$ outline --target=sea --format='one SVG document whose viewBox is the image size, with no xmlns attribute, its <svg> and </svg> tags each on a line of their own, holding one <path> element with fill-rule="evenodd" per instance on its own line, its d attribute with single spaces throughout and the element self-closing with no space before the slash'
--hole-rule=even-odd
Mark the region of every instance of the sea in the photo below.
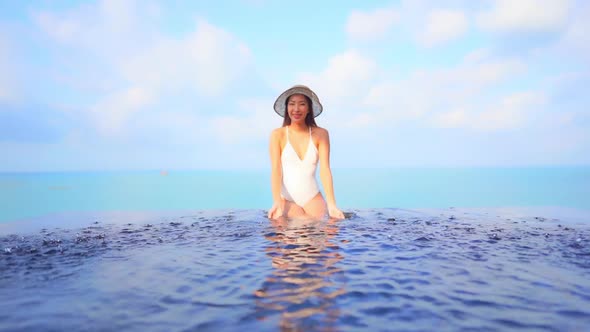
<svg viewBox="0 0 590 332">
<path fill-rule="evenodd" d="M 590 331 L 590 166 L 572 167 L 333 169 L 335 197 L 346 218 L 342 220 L 269 220 L 265 215 L 272 204 L 269 170 L 169 170 L 78 172 L 0 173 L 0 331 L 246 331 Z"/>
</svg>

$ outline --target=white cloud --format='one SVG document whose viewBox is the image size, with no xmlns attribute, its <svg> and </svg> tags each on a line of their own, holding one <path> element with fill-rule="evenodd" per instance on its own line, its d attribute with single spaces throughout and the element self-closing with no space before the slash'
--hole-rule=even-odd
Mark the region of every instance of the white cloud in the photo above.
<svg viewBox="0 0 590 332">
<path fill-rule="evenodd" d="M 530 123 L 530 119 L 532 112 L 545 104 L 546 98 L 543 94 L 536 92 L 523 92 L 521 93 L 515 93 L 504 97 L 491 106 L 479 105 L 473 105 L 471 110 L 460 108 L 447 112 L 437 114 L 432 117 L 431 122 L 434 126 L 446 128 L 461 128 L 482 131 L 494 131 L 520 128 Z M 484 110 L 477 110 L 481 108 Z"/>
<path fill-rule="evenodd" d="M 218 96 L 224 93 L 229 85 L 240 76 L 252 60 L 248 47 L 227 32 L 203 20 L 198 20 L 194 32 L 182 39 L 175 40 L 162 38 L 155 41 L 151 47 L 137 54 L 121 61 L 120 69 L 126 79 L 137 84 L 147 85 L 160 91 L 187 88 L 203 96 Z"/>
<path fill-rule="evenodd" d="M 350 50 L 344 53 L 336 55 L 329 59 L 327 68 L 318 74 L 308 73 L 301 74 L 298 81 L 309 86 L 316 91 L 325 105 L 329 105 L 334 106 L 344 104 L 350 100 L 358 97 L 366 92 L 369 82 L 375 77 L 377 70 L 377 65 L 373 60 L 364 56 L 359 52 L 355 50 Z"/>
<path fill-rule="evenodd" d="M 14 81 L 13 83 L 14 76 L 11 55 L 9 54 L 10 46 L 7 39 L 0 34 L 0 73 L 2 73 L 0 76 L 0 102 L 5 101 L 12 99 L 14 92 Z"/>
<path fill-rule="evenodd" d="M 114 61 L 121 56 L 134 52 L 143 45 L 149 45 L 153 40 L 154 35 L 157 35 L 160 15 L 158 7 L 152 2 L 139 2 L 132 0 L 121 1 L 113 0 L 102 0 L 94 4 L 84 4 L 77 7 L 60 12 L 33 12 L 33 17 L 38 27 L 51 38 L 59 43 L 88 51 L 106 58 L 102 60 Z"/>
<path fill-rule="evenodd" d="M 484 48 L 480 48 L 472 51 L 466 54 L 463 59 L 466 64 L 473 64 L 481 62 L 490 57 L 490 52 L 488 49 Z"/>
<path fill-rule="evenodd" d="M 374 111 L 377 118 L 374 123 L 416 119 L 439 113 L 445 110 L 455 110 L 443 118 L 439 123 L 460 123 L 463 116 L 465 105 L 480 99 L 485 96 L 486 90 L 494 87 L 508 79 L 520 74 L 526 71 L 526 65 L 518 59 L 511 59 L 497 60 L 487 58 L 483 52 L 478 52 L 477 56 L 469 55 L 464 63 L 453 68 L 415 71 L 411 76 L 403 80 L 381 82 L 372 86 L 362 103 Z"/>
<path fill-rule="evenodd" d="M 150 92 L 138 87 L 133 87 L 120 92 L 115 93 L 105 98 L 90 108 L 90 113 L 96 122 L 97 128 L 102 134 L 109 135 L 119 135 L 122 131 L 124 125 L 132 115 L 147 106 L 153 103 L 154 97 Z"/>
<path fill-rule="evenodd" d="M 255 141 L 260 142 L 266 142 L 269 138 L 272 130 L 282 125 L 282 119 L 276 114 L 272 108 L 273 100 L 267 99 L 248 99 L 238 101 L 238 107 L 239 115 L 227 116 L 218 116 L 211 119 L 210 126 L 222 143 L 227 144 L 237 144 L 246 142 L 250 143 Z"/>
<path fill-rule="evenodd" d="M 432 120 L 433 124 L 438 127 L 449 128 L 455 128 L 464 127 L 468 126 L 469 122 L 469 115 L 467 111 L 463 108 L 460 108 L 444 113 L 435 116 Z"/>
<path fill-rule="evenodd" d="M 195 20 L 195 29 L 181 37 L 169 37 L 163 32 L 158 30 L 161 13 L 158 7 L 152 4 L 139 4 L 134 1 L 103 0 L 97 4 L 84 6 L 62 13 L 37 13 L 35 17 L 39 27 L 56 42 L 66 44 L 77 52 L 92 57 L 92 65 L 82 64 L 89 68 L 80 68 L 79 75 L 84 75 L 84 70 L 95 72 L 98 65 L 103 71 L 112 74 L 113 84 L 106 95 L 101 91 L 95 91 L 100 100 L 87 109 L 101 134 L 110 135 L 121 131 L 135 113 L 144 111 L 148 106 L 156 104 L 164 98 L 192 100 L 196 97 L 219 97 L 228 91 L 231 84 L 241 77 L 252 61 L 252 57 L 247 46 L 228 32 L 202 19 Z"/>
<path fill-rule="evenodd" d="M 503 98 L 499 104 L 480 114 L 475 124 L 476 128 L 487 130 L 512 129 L 520 127 L 526 124 L 532 110 L 537 109 L 544 104 L 546 99 L 542 94 L 535 92 L 524 92 L 513 94 Z"/>
<path fill-rule="evenodd" d="M 581 53 L 582 58 L 588 58 L 590 55 L 590 11 L 590 5 L 587 3 L 576 9 L 574 16 L 570 21 L 563 35 L 558 47 L 562 47 L 568 50 L 572 50 L 575 52 Z"/>
<path fill-rule="evenodd" d="M 571 4 L 571 0 L 495 0 L 493 8 L 490 11 L 481 13 L 478 17 L 478 23 L 482 29 L 500 32 L 545 32 L 559 30 L 566 24 L 568 17 Z"/>
<path fill-rule="evenodd" d="M 349 37 L 354 40 L 367 41 L 374 41 L 383 38 L 391 28 L 399 19 L 399 12 L 392 8 L 382 8 L 369 12 L 353 11 L 348 18 L 346 29 Z"/>
<path fill-rule="evenodd" d="M 15 37 L 18 35 L 8 33 L 9 29 L 4 27 L 0 21 L 0 103 L 9 104 L 16 104 L 21 102 L 24 98 L 26 67 L 23 57 L 19 55 L 20 45 Z"/>
<path fill-rule="evenodd" d="M 467 31 L 468 27 L 468 21 L 466 16 L 463 12 L 458 10 L 437 9 L 430 12 L 427 18 L 426 24 L 423 31 L 418 35 L 418 41 L 423 45 L 427 47 L 431 47 L 450 41 L 459 37 Z"/>
<path fill-rule="evenodd" d="M 526 71 L 526 65 L 523 61 L 516 59 L 507 59 L 499 61 L 491 61 L 463 67 L 459 69 L 459 74 L 462 76 L 458 79 L 463 79 L 467 85 L 474 87 L 481 87 L 501 81 L 511 76 L 520 74 Z"/>
<path fill-rule="evenodd" d="M 443 127 L 463 127 L 471 117 L 470 113 L 479 109 L 473 106 L 484 102 L 489 103 L 504 97 L 493 95 L 488 91 L 494 91 L 509 79 L 517 79 L 527 71 L 527 64 L 516 58 L 497 59 L 492 57 L 487 49 L 478 49 L 466 55 L 463 63 L 454 67 L 425 70 L 416 70 L 406 78 L 396 79 L 380 74 L 378 65 L 374 60 L 355 51 L 350 51 L 336 56 L 331 59 L 327 68 L 320 73 L 302 75 L 302 81 L 316 90 L 327 108 L 338 110 L 339 116 L 332 118 L 330 113 L 326 115 L 330 122 L 342 127 L 369 126 L 382 127 L 417 121 L 427 122 L 436 117 L 435 125 Z M 483 124 L 478 127 L 482 130 L 493 130 L 507 127 L 511 125 L 503 116 L 503 112 L 494 112 L 479 117 L 489 117 L 489 129 Z M 508 105 L 511 98 L 497 104 Z M 517 121 L 512 124 L 522 123 Z"/>
<path fill-rule="evenodd" d="M 590 30 L 590 20 L 584 18 L 576 21 L 569 27 L 564 36 L 564 42 L 575 49 L 582 51 L 586 54 L 590 54 L 590 33 L 588 33 Z"/>
<path fill-rule="evenodd" d="M 190 146 L 191 150 L 198 151 L 204 146 L 211 145 L 211 139 L 215 138 L 209 124 L 210 119 L 197 112 L 191 112 L 191 110 L 171 108 L 164 112 L 152 111 L 135 118 L 133 122 L 133 130 L 136 131 L 136 141 L 141 145 L 163 146 L 164 148 L 174 146 L 181 147 Z"/>
<path fill-rule="evenodd" d="M 405 120 L 417 118 L 427 113 L 434 107 L 433 102 L 440 99 L 437 92 L 437 88 L 433 85 L 419 73 L 407 80 L 392 82 L 383 82 L 372 86 L 363 102 L 364 106 L 373 110 L 377 118 L 372 123 L 399 123 L 400 120 Z"/>
<path fill-rule="evenodd" d="M 199 21 L 195 33 L 188 41 L 189 53 L 191 57 L 189 66 L 193 65 L 197 68 L 194 73 L 198 89 L 209 95 L 219 95 L 242 71 L 251 61 L 251 55 L 247 46 L 225 31 L 210 24 L 204 21 Z"/>
<path fill-rule="evenodd" d="M 69 43 L 73 42 L 77 34 L 81 29 L 79 20 L 69 17 L 59 18 L 50 13 L 40 12 L 35 15 L 36 23 L 50 36 L 61 43 Z"/>
</svg>

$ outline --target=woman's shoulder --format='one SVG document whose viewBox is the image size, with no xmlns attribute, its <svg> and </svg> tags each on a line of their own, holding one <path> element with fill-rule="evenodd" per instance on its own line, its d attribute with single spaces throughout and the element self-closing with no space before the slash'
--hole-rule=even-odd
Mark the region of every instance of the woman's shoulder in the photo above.
<svg viewBox="0 0 590 332">
<path fill-rule="evenodd" d="M 285 127 L 283 126 L 281 127 L 279 127 L 272 130 L 271 134 L 274 135 L 280 134 L 285 132 Z"/>
<path fill-rule="evenodd" d="M 279 127 L 274 129 L 273 129 L 271 133 L 271 139 L 279 139 L 284 136 L 285 131 L 284 128 L 285 127 Z"/>
<path fill-rule="evenodd" d="M 313 134 L 317 135 L 318 136 L 323 137 L 328 136 L 328 130 L 324 128 L 317 126 L 312 129 Z"/>
</svg>

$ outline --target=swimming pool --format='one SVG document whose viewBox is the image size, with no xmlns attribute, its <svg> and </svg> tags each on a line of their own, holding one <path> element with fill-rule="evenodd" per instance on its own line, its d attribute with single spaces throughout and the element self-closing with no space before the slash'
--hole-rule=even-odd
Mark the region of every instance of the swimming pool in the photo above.
<svg viewBox="0 0 590 332">
<path fill-rule="evenodd" d="M 0 264 L 0 331 L 100 330 L 159 331 L 217 330 L 242 331 L 308 330 L 331 331 L 476 331 L 534 330 L 549 331 L 581 331 L 590 324 L 590 223 L 507 210 L 450 208 L 424 210 L 384 209 L 347 210 L 347 219 L 340 221 L 293 221 L 286 223 L 269 222 L 263 210 L 184 211 L 174 215 L 69 215 L 70 219 L 83 226 L 73 227 L 63 222 L 64 216 L 50 217 L 63 220 L 52 224 L 47 219 L 28 228 L 2 229 Z"/>
</svg>

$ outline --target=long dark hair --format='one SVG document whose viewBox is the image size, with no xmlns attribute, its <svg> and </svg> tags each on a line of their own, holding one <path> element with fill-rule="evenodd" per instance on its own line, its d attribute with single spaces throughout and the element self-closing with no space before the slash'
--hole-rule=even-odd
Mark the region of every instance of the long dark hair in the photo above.
<svg viewBox="0 0 590 332">
<path fill-rule="evenodd" d="M 304 95 L 303 95 L 305 98 L 308 104 L 308 108 L 309 110 L 306 116 L 305 121 L 306 125 L 310 127 L 317 127 L 315 120 L 312 101 L 308 96 Z M 285 114 L 283 123 L 283 127 L 287 126 L 291 124 L 291 119 L 289 115 L 287 110 L 288 108 L 288 104 L 291 97 L 290 95 L 285 101 Z"/>
</svg>

